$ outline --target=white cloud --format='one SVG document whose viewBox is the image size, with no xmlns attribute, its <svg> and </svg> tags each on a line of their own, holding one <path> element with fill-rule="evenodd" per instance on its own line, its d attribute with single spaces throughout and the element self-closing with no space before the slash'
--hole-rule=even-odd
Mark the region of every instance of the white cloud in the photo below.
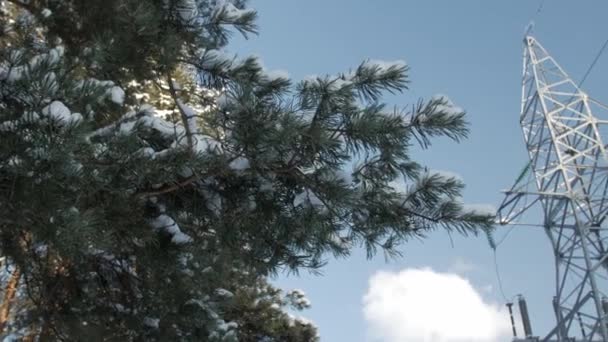
<svg viewBox="0 0 608 342">
<path fill-rule="evenodd" d="M 484 292 L 489 293 L 493 293 L 494 289 L 492 284 L 488 284 L 486 285 L 481 288 Z"/>
<path fill-rule="evenodd" d="M 509 340 L 510 325 L 508 315 L 500 306 L 484 302 L 481 296 L 466 279 L 456 274 L 436 272 L 429 268 L 422 269 L 404 269 L 400 273 L 379 271 L 370 278 L 368 291 L 363 300 L 363 309 L 372 341 L 399 342 L 496 342 Z"/>
<path fill-rule="evenodd" d="M 470 272 L 474 271 L 477 267 L 471 262 L 461 257 L 456 257 L 449 268 L 448 272 L 463 275 Z"/>
</svg>

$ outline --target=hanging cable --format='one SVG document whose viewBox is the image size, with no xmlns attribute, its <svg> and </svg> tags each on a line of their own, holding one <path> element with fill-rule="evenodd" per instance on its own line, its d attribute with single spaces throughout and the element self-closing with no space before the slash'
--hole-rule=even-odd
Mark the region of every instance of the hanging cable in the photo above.
<svg viewBox="0 0 608 342">
<path fill-rule="evenodd" d="M 515 228 L 516 224 L 513 224 L 505 234 L 492 246 L 495 271 L 496 276 L 498 283 L 500 293 L 506 303 L 512 302 L 514 295 L 510 300 L 505 294 L 499 267 L 497 257 L 497 249 L 506 239 Z M 520 174 L 517 178 L 515 184 L 519 184 L 524 178 L 528 178 L 527 182 L 529 183 L 533 173 L 530 171 L 532 164 L 530 161 L 524 168 Z M 527 205 L 528 201 L 527 195 L 524 199 L 524 207 Z"/>
<path fill-rule="evenodd" d="M 542 11 L 544 6 L 545 0 L 541 0 L 537 9 L 526 27 L 524 36 L 528 36 L 534 29 L 535 23 L 535 21 L 539 15 Z"/>
<path fill-rule="evenodd" d="M 511 225 L 511 226 L 507 232 L 501 237 L 501 239 L 496 242 L 496 247 L 500 246 L 505 240 L 513 230 L 516 226 L 515 225 Z"/>
<path fill-rule="evenodd" d="M 601 48 L 597 54 L 587 70 L 578 85 L 579 90 L 585 81 L 592 70 L 605 50 L 608 46 L 608 39 L 606 39 Z"/>
<path fill-rule="evenodd" d="M 499 269 L 497 260 L 497 256 L 496 249 L 493 249 L 493 256 L 495 269 L 496 277 L 498 282 L 499 288 L 499 290 L 505 302 L 509 302 L 509 300 L 505 294 Z"/>
<path fill-rule="evenodd" d="M 576 87 L 576 88 L 580 90 L 580 88 L 587 78 L 603 53 L 608 46 L 608 40 L 607 38 L 598 52 L 590 65 Z M 566 103 L 571 103 L 571 102 L 576 96 L 576 94 L 573 94 Z M 595 101 L 599 103 L 599 101 L 595 100 L 593 101 Z"/>
<path fill-rule="evenodd" d="M 545 1 L 546 0 L 541 0 L 539 6 L 536 11 L 534 17 L 535 18 L 540 14 L 543 8 Z"/>
</svg>

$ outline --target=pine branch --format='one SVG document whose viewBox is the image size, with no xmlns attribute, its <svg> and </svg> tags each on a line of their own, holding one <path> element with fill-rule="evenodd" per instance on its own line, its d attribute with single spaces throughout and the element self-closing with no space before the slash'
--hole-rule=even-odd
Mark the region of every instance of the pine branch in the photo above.
<svg viewBox="0 0 608 342">
<path fill-rule="evenodd" d="M 212 177 L 219 175 L 219 173 L 212 174 L 198 175 L 196 173 L 176 183 L 163 187 L 159 189 L 155 190 L 140 192 L 134 194 L 141 198 L 147 198 L 165 194 L 171 193 L 184 188 L 189 185 L 193 184 L 202 179 Z M 226 163 L 229 164 L 241 156 L 234 156 L 229 158 Z"/>
<path fill-rule="evenodd" d="M 197 175 L 193 175 L 179 182 L 162 188 L 157 190 L 150 191 L 138 193 L 137 195 L 142 198 L 146 198 L 169 193 L 183 188 L 201 179 L 201 177 Z"/>
<path fill-rule="evenodd" d="M 189 115 L 185 110 L 182 105 L 181 100 L 179 99 L 175 85 L 170 73 L 167 74 L 167 79 L 171 96 L 177 108 L 180 113 L 181 120 L 185 130 L 187 142 L 191 153 L 194 151 L 193 132 L 191 132 L 190 120 Z"/>
</svg>

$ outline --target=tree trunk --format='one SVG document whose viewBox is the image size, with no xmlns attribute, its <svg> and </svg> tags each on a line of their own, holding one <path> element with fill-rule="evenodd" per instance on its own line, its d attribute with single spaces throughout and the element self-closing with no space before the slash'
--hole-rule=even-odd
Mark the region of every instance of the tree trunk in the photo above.
<svg viewBox="0 0 608 342">
<path fill-rule="evenodd" d="M 0 307 L 0 334 L 4 332 L 5 327 L 9 317 L 12 302 L 16 294 L 17 289 L 19 282 L 20 276 L 20 272 L 17 267 L 13 272 L 8 282 L 6 287 L 3 301 Z"/>
</svg>

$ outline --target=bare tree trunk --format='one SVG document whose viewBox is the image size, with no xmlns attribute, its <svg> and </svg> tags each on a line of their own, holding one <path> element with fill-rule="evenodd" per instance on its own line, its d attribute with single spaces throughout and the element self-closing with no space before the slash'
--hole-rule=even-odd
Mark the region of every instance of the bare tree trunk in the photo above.
<svg viewBox="0 0 608 342">
<path fill-rule="evenodd" d="M 30 334 L 23 338 L 23 342 L 33 342 L 35 341 L 37 336 L 38 336 L 38 331 L 33 331 L 35 332 L 31 332 Z"/>
<path fill-rule="evenodd" d="M 13 272 L 7 284 L 2 304 L 0 306 L 0 333 L 3 333 L 10 314 L 11 305 L 16 294 L 17 289 L 19 282 L 20 276 L 20 272 L 17 267 Z"/>
</svg>

